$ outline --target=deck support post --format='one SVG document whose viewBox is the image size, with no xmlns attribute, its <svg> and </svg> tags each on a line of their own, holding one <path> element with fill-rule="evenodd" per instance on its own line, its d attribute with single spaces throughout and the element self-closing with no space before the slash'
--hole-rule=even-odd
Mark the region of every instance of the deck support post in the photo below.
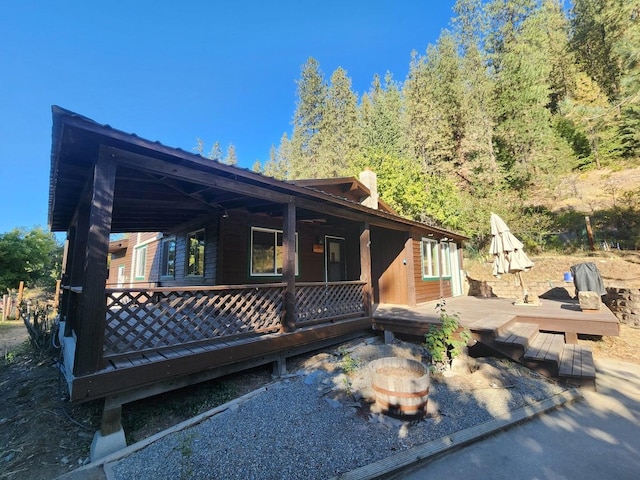
<svg viewBox="0 0 640 480">
<path fill-rule="evenodd" d="M 371 317 L 371 312 L 373 300 L 372 289 L 372 283 L 371 252 L 370 248 L 371 244 L 370 224 L 366 222 L 361 225 L 360 234 L 360 259 L 361 269 L 360 280 L 366 282 L 363 293 L 364 311 L 366 316 Z"/>
<path fill-rule="evenodd" d="M 103 351 L 106 315 L 105 286 L 108 271 L 107 262 L 109 239 L 111 229 L 116 170 L 116 163 L 105 148 L 101 147 L 94 169 L 92 185 L 90 191 L 90 199 L 85 216 L 88 226 L 86 233 L 86 245 L 84 249 L 82 296 L 78 322 L 81 322 L 78 337 L 74 375 L 80 375 L 94 372 L 103 367 Z"/>
<path fill-rule="evenodd" d="M 574 332 L 570 332 L 566 331 L 564 332 L 565 338 L 565 343 L 568 344 L 577 344 L 578 342 L 578 334 Z"/>
<path fill-rule="evenodd" d="M 295 199 L 292 197 L 290 201 L 285 205 L 283 219 L 283 254 L 284 258 L 283 265 L 283 279 L 286 284 L 285 290 L 283 330 L 287 332 L 295 330 L 296 326 L 296 295 L 295 278 L 296 238 L 295 234 L 296 226 L 296 208 Z"/>
<path fill-rule="evenodd" d="M 273 364 L 273 377 L 279 378 L 287 374 L 286 361 L 286 357 L 283 355 L 277 357 Z"/>
<path fill-rule="evenodd" d="M 90 453 L 90 458 L 92 462 L 104 457 L 126 447 L 126 440 L 121 420 L 122 412 L 122 403 L 117 397 L 107 397 L 104 402 L 104 406 L 103 410 L 100 430 L 95 433 L 91 446 Z"/>
</svg>

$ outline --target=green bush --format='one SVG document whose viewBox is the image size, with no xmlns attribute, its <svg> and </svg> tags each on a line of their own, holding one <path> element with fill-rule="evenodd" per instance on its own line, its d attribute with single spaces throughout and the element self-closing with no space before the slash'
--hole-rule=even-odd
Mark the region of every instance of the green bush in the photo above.
<svg viewBox="0 0 640 480">
<path fill-rule="evenodd" d="M 444 302 L 437 304 L 441 323 L 431 325 L 427 334 L 425 334 L 425 346 L 429 353 L 433 363 L 449 363 L 455 358 L 461 354 L 471 337 L 471 332 L 466 328 L 460 328 L 458 314 L 449 314 L 444 307 Z"/>
</svg>

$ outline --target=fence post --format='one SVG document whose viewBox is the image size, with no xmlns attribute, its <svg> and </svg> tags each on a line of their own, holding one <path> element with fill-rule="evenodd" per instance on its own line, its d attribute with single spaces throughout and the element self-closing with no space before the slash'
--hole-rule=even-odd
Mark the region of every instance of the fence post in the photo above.
<svg viewBox="0 0 640 480">
<path fill-rule="evenodd" d="M 17 300 L 17 304 L 18 306 L 22 303 L 24 290 L 24 281 L 20 281 L 19 283 L 19 287 Z"/>
</svg>

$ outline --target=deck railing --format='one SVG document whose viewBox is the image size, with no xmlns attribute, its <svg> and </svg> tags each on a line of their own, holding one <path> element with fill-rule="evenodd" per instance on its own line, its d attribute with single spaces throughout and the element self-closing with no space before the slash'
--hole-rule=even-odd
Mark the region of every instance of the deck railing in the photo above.
<svg viewBox="0 0 640 480">
<path fill-rule="evenodd" d="M 228 340 L 250 335 L 279 332 L 283 326 L 285 283 L 272 284 L 202 287 L 119 288 L 106 289 L 107 310 L 104 349 L 104 359 L 110 359 L 133 353 L 156 351 L 182 345 L 197 347 L 197 343 L 220 339 Z M 308 283 L 296 283 L 296 328 L 340 319 L 365 315 L 363 295 L 365 282 L 354 282 Z"/>
<path fill-rule="evenodd" d="M 359 281 L 349 282 L 309 283 L 296 283 L 296 326 L 300 326 L 323 322 L 329 319 L 336 319 L 359 316 L 365 314 L 364 298 L 363 294 L 366 283 Z"/>
<path fill-rule="evenodd" d="M 172 287 L 145 289 L 106 289 L 107 311 L 104 352 L 105 359 L 132 352 L 146 351 L 222 338 L 230 339 L 251 334 L 280 331 L 283 311 L 284 283 L 283 284 L 254 285 L 178 288 Z"/>
</svg>

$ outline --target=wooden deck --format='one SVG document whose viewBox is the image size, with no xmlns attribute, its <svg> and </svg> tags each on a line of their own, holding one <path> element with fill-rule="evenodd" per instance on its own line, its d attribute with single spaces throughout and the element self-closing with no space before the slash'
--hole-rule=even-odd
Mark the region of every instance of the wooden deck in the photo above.
<svg viewBox="0 0 640 480">
<path fill-rule="evenodd" d="M 516 305 L 511 300 L 494 298 L 458 297 L 447 301 L 444 307 L 449 314 L 458 314 L 461 325 L 470 329 L 475 340 L 547 376 L 563 378 L 570 383 L 595 387 L 595 370 L 592 354 L 588 347 L 577 345 L 577 335 L 582 334 L 604 336 L 619 336 L 619 321 L 605 305 L 599 312 L 581 312 L 577 301 L 543 300 L 539 306 Z M 436 301 L 413 308 L 393 305 L 378 305 L 373 309 L 373 329 L 417 336 L 422 336 L 427 333 L 431 325 L 440 323 Z"/>
<path fill-rule="evenodd" d="M 308 352 L 365 333 L 370 327 L 370 318 L 358 317 L 319 325 L 300 328 L 293 332 L 260 334 L 229 340 L 212 340 L 191 345 L 186 344 L 151 352 L 132 353 L 109 362 L 104 368 L 97 372 L 72 378 L 71 400 L 77 403 L 125 393 L 122 404 L 131 401 L 250 368 L 280 361 L 288 357 Z"/>
<path fill-rule="evenodd" d="M 461 296 L 446 300 L 445 308 L 448 313 L 458 313 L 462 325 L 474 331 L 493 331 L 509 323 L 518 322 L 538 325 L 540 331 L 564 333 L 568 343 L 575 343 L 578 334 L 613 336 L 619 336 L 619 322 L 613 313 L 604 305 L 599 312 L 581 312 L 578 302 L 573 300 L 542 300 L 539 306 L 516 305 L 510 299 Z M 389 330 L 400 333 L 422 335 L 428 331 L 430 324 L 439 323 L 439 317 L 436 307 L 437 302 L 430 302 L 414 307 L 382 304 L 375 306 L 373 316 L 373 328 L 377 330 Z"/>
</svg>

